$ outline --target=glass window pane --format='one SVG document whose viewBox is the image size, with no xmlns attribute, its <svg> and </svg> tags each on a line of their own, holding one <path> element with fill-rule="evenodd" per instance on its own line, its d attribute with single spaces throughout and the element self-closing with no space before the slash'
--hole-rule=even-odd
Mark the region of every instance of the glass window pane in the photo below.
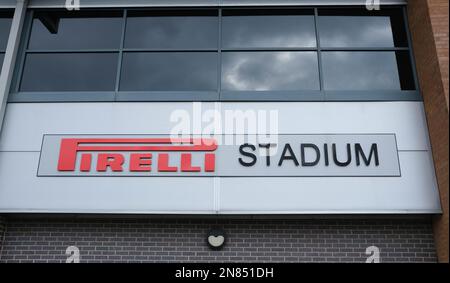
<svg viewBox="0 0 450 283">
<path fill-rule="evenodd" d="M 123 53 L 122 74 L 120 86 L 120 90 L 125 91 L 213 91 L 217 90 L 217 53 L 213 52 L 169 52 L 165 53 L 159 52 L 139 53 L 137 52 Z"/>
<path fill-rule="evenodd" d="M 397 65 L 396 52 L 323 52 L 322 56 L 324 79 L 324 88 L 327 90 L 401 90 L 402 86 Z"/>
<path fill-rule="evenodd" d="M 399 75 L 400 79 L 401 87 L 402 90 L 414 90 L 416 89 L 415 84 L 414 74 L 409 51 L 396 51 L 396 56 Z"/>
<path fill-rule="evenodd" d="M 36 12 L 33 22 L 29 45 L 29 49 L 48 50 L 68 49 L 72 50 L 83 49 L 118 49 L 120 45 L 123 21 L 122 12 L 102 12 L 98 11 L 93 14 L 89 12 L 75 12 Z"/>
<path fill-rule="evenodd" d="M 318 60 L 316 52 L 226 52 L 222 54 L 222 90 L 251 90 L 255 91 L 278 90 L 319 90 Z"/>
<path fill-rule="evenodd" d="M 401 11 L 390 10 L 369 12 L 357 10 L 329 10 L 319 11 L 318 24 L 319 28 L 320 42 L 322 47 L 383 47 L 406 46 L 408 45 Z"/>
<path fill-rule="evenodd" d="M 0 71 L 1 71 L 3 63 L 4 57 L 4 53 L 0 53 Z"/>
<path fill-rule="evenodd" d="M 117 70 L 118 57 L 118 53 L 58 53 L 50 54 L 46 53 L 44 54 L 28 54 L 26 58 L 21 85 L 21 91 L 113 91 L 115 88 L 115 82 Z"/>
<path fill-rule="evenodd" d="M 12 15 L 8 13 L 4 12 L 0 12 L 0 51 L 5 51 L 7 44 L 8 39 L 11 25 L 12 19 L 11 20 Z"/>
<path fill-rule="evenodd" d="M 316 47 L 316 40 L 314 22 L 314 18 L 312 10 L 288 10 L 272 11 L 268 10 L 242 11 L 226 10 L 223 12 L 222 25 L 222 44 L 224 48 L 255 47 Z"/>
<path fill-rule="evenodd" d="M 218 11 L 203 10 L 205 11 L 139 11 L 129 12 L 127 18 L 125 41 L 125 48 L 171 49 L 176 49 L 217 48 L 218 38 Z"/>
</svg>

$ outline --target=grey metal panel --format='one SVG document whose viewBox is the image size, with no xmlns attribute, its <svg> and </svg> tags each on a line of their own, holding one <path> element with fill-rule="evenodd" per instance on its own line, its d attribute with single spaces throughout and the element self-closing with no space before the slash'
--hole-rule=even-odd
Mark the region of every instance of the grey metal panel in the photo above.
<svg viewBox="0 0 450 283">
<path fill-rule="evenodd" d="M 265 178 L 261 179 L 255 178 L 220 178 L 220 187 L 219 210 L 223 213 L 297 213 L 325 213 L 329 214 L 338 213 L 384 213 L 395 211 L 399 213 L 439 213 L 441 209 L 436 181 L 435 181 L 432 158 L 429 152 L 400 152 L 400 161 L 402 172 L 402 178 Z"/>
<path fill-rule="evenodd" d="M 220 96 L 222 101 L 324 101 L 324 95 L 319 91 L 222 91 Z"/>
<path fill-rule="evenodd" d="M 31 92 L 21 92 L 19 93 L 10 94 L 8 102 L 83 102 L 110 101 L 114 101 L 115 97 L 115 92 L 67 92 L 63 93 L 55 92 L 51 93 Z"/>
<path fill-rule="evenodd" d="M 422 102 L 271 102 L 207 103 L 195 104 L 186 102 L 130 103 L 117 103 L 9 103 L 7 108 L 4 127 L 0 137 L 0 151 L 40 151 L 43 134 L 169 134 L 171 130 L 177 123 L 171 121 L 171 114 L 175 111 L 184 111 L 192 117 L 194 112 L 212 110 L 217 109 L 224 117 L 227 111 L 239 110 L 243 112 L 249 111 L 269 111 L 274 110 L 278 112 L 278 133 L 283 134 L 291 134 L 356 133 L 360 134 L 395 133 L 399 150 L 430 150 L 427 126 Z M 201 134 L 201 129 L 191 126 L 191 132 L 195 134 Z M 256 134 L 250 130 L 247 134 Z"/>
<path fill-rule="evenodd" d="M 366 5 L 367 0 L 283 0 L 279 1 L 271 0 L 222 0 L 221 6 L 261 6 L 265 5 L 276 6 L 293 6 L 297 5 L 310 6 L 323 6 L 346 5 Z M 406 4 L 406 0 L 380 0 L 380 5 L 402 5 Z"/>
<path fill-rule="evenodd" d="M 129 0 L 125 1 L 121 0 L 95 0 L 85 1 L 81 0 L 81 8 L 96 7 L 191 7 L 206 6 L 210 7 L 219 6 L 294 6 L 292 5 L 307 6 L 336 5 L 365 5 L 366 0 L 284 0 L 280 1 L 272 0 L 191 0 L 187 1 L 181 0 Z M 65 7 L 65 0 L 31 0 L 29 7 L 32 8 L 61 8 Z M 380 4 L 385 5 L 406 5 L 406 0 L 380 0 Z"/>
<path fill-rule="evenodd" d="M 324 91 L 324 100 L 329 101 L 423 101 L 419 91 L 409 91 L 403 90 L 405 91 Z"/>
<path fill-rule="evenodd" d="M 121 0 L 90 0 L 86 1 L 80 0 L 81 8 L 113 7 L 182 7 L 215 6 L 219 6 L 219 0 L 191 0 L 187 1 L 181 0 L 129 0 L 125 1 Z M 29 5 L 30 8 L 64 8 L 66 1 L 64 0 L 32 0 Z"/>
<path fill-rule="evenodd" d="M 221 101 L 421 101 L 422 99 L 419 91 L 322 91 L 324 92 L 318 91 L 221 91 Z"/>
<path fill-rule="evenodd" d="M 153 91 L 147 92 L 118 92 L 116 96 L 116 101 L 218 101 L 218 93 L 213 91 L 205 91 L 201 92 L 187 91 L 180 92 L 172 91 L 163 92 Z"/>
<path fill-rule="evenodd" d="M 221 91 L 220 93 L 213 91 L 160 91 L 110 92 L 14 92 L 9 95 L 8 102 L 105 102 L 118 101 L 143 102 L 148 101 L 161 102 L 176 101 L 180 102 L 201 101 L 228 101 L 232 102 L 253 101 L 278 102 L 289 101 L 293 102 L 320 101 L 344 101 L 353 102 L 357 101 L 361 102 L 366 101 L 423 101 L 422 97 L 419 91 L 386 91 L 381 91 Z"/>
</svg>

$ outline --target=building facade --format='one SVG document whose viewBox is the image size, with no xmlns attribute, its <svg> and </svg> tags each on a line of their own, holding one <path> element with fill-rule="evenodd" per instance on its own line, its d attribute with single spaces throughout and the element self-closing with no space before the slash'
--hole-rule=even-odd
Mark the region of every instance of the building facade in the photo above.
<svg viewBox="0 0 450 283">
<path fill-rule="evenodd" d="M 448 262 L 448 1 L 435 0 L 337 1 L 236 1 L 232 0 L 186 1 L 124 1 L 0 0 L 0 104 L 0 262 Z"/>
</svg>

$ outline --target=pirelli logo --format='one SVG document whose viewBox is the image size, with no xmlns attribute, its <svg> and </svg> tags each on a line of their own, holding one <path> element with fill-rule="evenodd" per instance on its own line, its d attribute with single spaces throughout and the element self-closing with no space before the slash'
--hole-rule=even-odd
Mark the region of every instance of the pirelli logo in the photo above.
<svg viewBox="0 0 450 283">
<path fill-rule="evenodd" d="M 215 151 L 217 147 L 214 139 L 192 139 L 148 138 L 62 138 L 61 142 L 57 168 L 58 172 L 74 172 L 79 170 L 81 172 L 105 172 L 109 169 L 112 172 L 149 172 L 153 171 L 162 172 L 215 172 Z M 194 165 L 192 160 L 193 153 L 200 153 L 202 158 L 201 163 Z M 179 155 L 178 161 L 175 165 L 171 159 L 175 155 Z M 93 158 L 94 154 L 96 161 L 93 168 Z M 79 154 L 79 163 L 77 166 L 77 158 Z"/>
</svg>

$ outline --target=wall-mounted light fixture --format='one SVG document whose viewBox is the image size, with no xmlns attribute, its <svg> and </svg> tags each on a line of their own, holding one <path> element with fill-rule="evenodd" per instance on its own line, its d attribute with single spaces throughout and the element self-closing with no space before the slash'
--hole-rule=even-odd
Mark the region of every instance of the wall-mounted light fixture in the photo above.
<svg viewBox="0 0 450 283">
<path fill-rule="evenodd" d="M 224 246 L 225 240 L 225 234 L 223 230 L 221 229 L 213 229 L 208 232 L 207 239 L 208 245 L 213 249 L 220 249 Z"/>
</svg>

